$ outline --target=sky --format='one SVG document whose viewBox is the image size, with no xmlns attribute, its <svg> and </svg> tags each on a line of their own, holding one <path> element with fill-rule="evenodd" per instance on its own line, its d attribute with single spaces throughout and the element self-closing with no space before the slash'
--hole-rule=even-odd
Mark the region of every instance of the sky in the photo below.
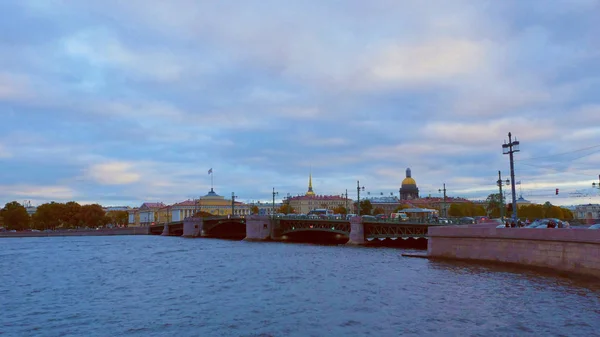
<svg viewBox="0 0 600 337">
<path fill-rule="evenodd" d="M 346 193 L 356 199 L 357 180 L 370 195 L 397 194 L 408 166 L 423 196 L 439 197 L 445 183 L 448 196 L 482 199 L 497 191 L 498 172 L 510 179 L 510 160 L 501 150 L 509 132 L 521 143 L 514 162 L 517 193 L 532 201 L 566 205 L 600 202 L 600 189 L 591 188 L 600 173 L 600 2 L 596 0 L 539 0 L 471 1 L 454 0 L 290 1 L 94 0 L 1 0 L 0 6 L 0 203 L 29 200 L 34 206 L 49 201 L 138 206 L 144 202 L 177 202 L 207 194 L 211 187 L 211 167 L 215 192 L 229 198 L 234 192 L 240 201 L 271 200 L 274 188 L 277 198 L 305 193 L 311 171 L 315 193 L 326 195 Z"/>
</svg>

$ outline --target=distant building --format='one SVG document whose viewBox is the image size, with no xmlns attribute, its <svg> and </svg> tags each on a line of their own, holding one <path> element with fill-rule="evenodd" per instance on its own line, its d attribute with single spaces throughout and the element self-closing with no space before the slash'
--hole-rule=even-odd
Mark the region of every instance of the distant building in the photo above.
<svg viewBox="0 0 600 337">
<path fill-rule="evenodd" d="M 109 206 L 107 207 L 103 207 L 103 210 L 107 213 L 113 211 L 127 211 L 131 210 L 131 207 L 125 206 Z"/>
<path fill-rule="evenodd" d="M 399 191 L 400 195 L 400 200 L 411 200 L 419 198 L 419 190 L 417 186 L 416 182 L 412 177 L 410 168 L 406 168 L 406 178 L 402 182 L 401 187 Z"/>
<path fill-rule="evenodd" d="M 26 207 L 25 207 L 27 212 L 29 216 L 33 216 L 36 212 L 37 211 L 37 207 L 33 206 L 28 206 Z"/>
<path fill-rule="evenodd" d="M 365 200 L 369 200 L 373 208 L 373 212 L 377 208 L 383 209 L 383 213 L 388 216 L 396 210 L 401 204 L 399 199 L 395 196 L 380 196 L 372 197 L 368 195 L 365 199 L 361 197 L 361 201 Z"/>
<path fill-rule="evenodd" d="M 186 218 L 190 217 L 199 212 L 205 212 L 215 216 L 227 216 L 232 214 L 232 200 L 219 195 L 212 188 L 206 195 L 194 200 L 187 200 L 170 205 L 162 203 L 145 203 L 138 208 L 131 209 L 127 210 L 129 214 L 129 226 L 148 226 L 157 223 L 161 223 L 178 221 L 182 221 Z M 251 205 L 246 204 L 236 201 L 234 205 L 234 214 L 237 216 L 245 216 L 251 214 Z"/>
<path fill-rule="evenodd" d="M 138 217 L 137 215 L 138 222 L 133 224 L 133 226 L 149 226 L 155 223 L 158 218 L 158 213 L 161 208 L 165 206 L 165 204 L 161 202 L 154 203 L 144 203 L 137 209 Z M 129 213 L 129 220 L 131 220 L 131 213 Z"/>
<path fill-rule="evenodd" d="M 517 209 L 519 209 L 523 207 L 524 206 L 530 205 L 532 204 L 531 201 L 525 200 L 521 194 L 518 199 L 516 201 L 517 205 Z"/>
<path fill-rule="evenodd" d="M 578 205 L 575 207 L 574 216 L 577 219 L 586 220 L 589 222 L 600 222 L 600 204 L 586 204 L 584 205 Z"/>
<path fill-rule="evenodd" d="M 305 195 L 291 196 L 285 200 L 294 209 L 296 214 L 306 214 L 312 210 L 321 208 L 330 209 L 332 210 L 338 207 L 344 207 L 347 209 L 352 209 L 352 200 L 348 199 L 344 196 L 334 195 L 316 195 L 313 190 L 312 183 L 312 173 L 310 172 L 309 177 L 308 189 Z"/>
</svg>

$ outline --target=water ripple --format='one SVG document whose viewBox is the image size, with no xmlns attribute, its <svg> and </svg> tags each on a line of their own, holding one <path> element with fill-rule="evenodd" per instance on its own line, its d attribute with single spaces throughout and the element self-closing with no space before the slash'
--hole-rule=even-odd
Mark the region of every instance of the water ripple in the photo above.
<svg viewBox="0 0 600 337">
<path fill-rule="evenodd" d="M 0 241 L 0 335 L 15 336 L 367 336 L 562 336 L 593 336 L 600 328 L 600 285 L 591 281 L 565 278 L 513 268 L 450 262 L 439 262 L 401 257 L 402 250 L 270 243 L 255 243 L 201 239 L 193 240 L 148 236 L 118 237 L 68 237 L 11 239 Z"/>
</svg>

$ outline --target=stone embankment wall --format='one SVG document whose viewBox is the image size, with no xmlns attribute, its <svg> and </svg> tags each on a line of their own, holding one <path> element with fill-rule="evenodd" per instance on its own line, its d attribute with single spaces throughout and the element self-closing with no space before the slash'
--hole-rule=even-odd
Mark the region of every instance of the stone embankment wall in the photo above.
<svg viewBox="0 0 600 337">
<path fill-rule="evenodd" d="M 90 230 L 57 231 L 49 232 L 0 232 L 0 238 L 9 238 L 32 237 L 44 237 L 67 236 L 100 236 L 123 235 L 148 235 L 148 227 L 130 227 L 128 228 L 116 228 L 112 229 Z"/>
<path fill-rule="evenodd" d="M 600 277 L 600 230 L 578 229 L 546 229 L 524 228 L 494 228 L 459 226 L 450 226 L 446 227 L 429 227 L 428 253 L 430 257 L 501 262 L 547 268 L 563 272 Z"/>
</svg>

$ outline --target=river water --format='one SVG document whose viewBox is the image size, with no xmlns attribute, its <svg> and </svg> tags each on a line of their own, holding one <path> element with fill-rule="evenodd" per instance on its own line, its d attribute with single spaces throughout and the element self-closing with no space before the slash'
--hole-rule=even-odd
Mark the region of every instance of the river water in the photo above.
<svg viewBox="0 0 600 337">
<path fill-rule="evenodd" d="M 430 261 L 425 259 L 401 257 L 401 249 L 248 242 L 151 236 L 114 236 L 110 237 L 65 237 L 0 239 L 0 335 L 6 336 L 405 336 L 597 336 L 600 332 L 600 284 L 591 280 L 575 280 L 504 267 Z"/>
</svg>

